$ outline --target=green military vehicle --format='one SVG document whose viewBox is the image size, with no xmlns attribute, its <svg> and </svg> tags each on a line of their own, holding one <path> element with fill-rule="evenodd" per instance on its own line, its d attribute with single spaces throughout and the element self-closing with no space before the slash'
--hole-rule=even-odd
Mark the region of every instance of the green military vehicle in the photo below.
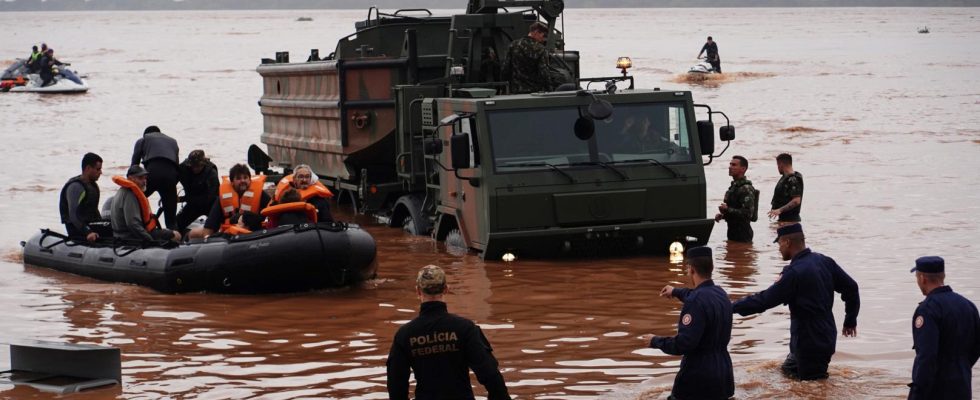
<svg viewBox="0 0 980 400">
<path fill-rule="evenodd" d="M 578 52 L 565 50 L 563 37 L 554 25 L 564 8 L 560 0 L 471 0 L 466 13 L 440 18 L 425 10 L 401 10 L 388 14 L 371 7 L 366 20 L 355 23 L 356 32 L 340 40 L 334 52 L 322 60 L 314 49 L 306 62 L 288 63 L 288 52 L 264 61 L 258 68 L 265 88 L 259 104 L 265 121 L 261 141 L 267 145 L 268 155 L 254 145 L 249 152 L 250 166 L 267 174 L 272 163 L 287 170 L 302 163 L 311 165 L 323 183 L 334 189 L 339 201 L 350 201 L 359 212 L 373 214 L 388 225 L 476 251 L 488 259 L 629 251 L 665 253 L 671 243 L 705 244 L 714 224 L 706 215 L 704 160 L 712 161 L 714 149 L 714 116 L 725 114 L 694 103 L 689 91 L 637 90 L 625 67 L 620 77 L 579 78 Z M 541 19 L 548 23 L 549 66 L 573 83 L 549 92 L 510 95 L 508 82 L 500 77 L 500 58 L 512 41 L 527 35 L 530 24 Z M 735 136 L 726 116 L 719 138 L 728 142 Z M 703 107 L 706 120 L 696 121 L 695 107 Z"/>
</svg>

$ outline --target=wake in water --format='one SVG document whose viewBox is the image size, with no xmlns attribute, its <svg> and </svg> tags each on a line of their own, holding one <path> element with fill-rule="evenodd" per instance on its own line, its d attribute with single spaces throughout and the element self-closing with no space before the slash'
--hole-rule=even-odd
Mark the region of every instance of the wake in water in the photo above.
<svg viewBox="0 0 980 400">
<path fill-rule="evenodd" d="M 8 250 L 3 252 L 0 256 L 0 260 L 7 262 L 19 264 L 23 263 L 23 252 L 19 248 L 15 250 Z"/>
<path fill-rule="evenodd" d="M 766 78 L 776 76 L 774 73 L 762 72 L 733 72 L 729 73 L 690 73 L 678 74 L 671 80 L 675 83 L 683 83 L 700 85 L 704 86 L 715 87 L 725 83 L 748 80 Z"/>
<path fill-rule="evenodd" d="M 858 398 L 903 398 L 907 393 L 908 378 L 895 376 L 887 370 L 871 368 L 859 368 L 831 363 L 829 370 L 830 379 L 815 381 L 797 381 L 785 377 L 780 370 L 782 360 L 770 360 L 766 361 L 749 361 L 734 363 L 736 389 L 734 399 L 776 398 L 781 399 L 812 399 L 816 398 L 829 399 Z M 636 398 L 641 400 L 664 399 L 670 394 L 672 385 L 660 385 L 643 390 Z"/>
</svg>

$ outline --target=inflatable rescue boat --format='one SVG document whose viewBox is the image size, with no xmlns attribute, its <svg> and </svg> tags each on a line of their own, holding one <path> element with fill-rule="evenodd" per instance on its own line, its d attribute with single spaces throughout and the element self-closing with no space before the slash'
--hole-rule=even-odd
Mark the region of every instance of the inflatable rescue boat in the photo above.
<svg viewBox="0 0 980 400">
<path fill-rule="evenodd" d="M 25 264 L 49 268 L 108 281 L 131 283 L 150 287 L 164 293 L 194 292 L 203 291 L 229 293 L 282 293 L 345 286 L 376 277 L 376 244 L 372 236 L 356 225 L 340 223 L 307 224 L 283 226 L 234 236 L 214 237 L 183 244 L 169 243 L 121 243 L 110 238 L 92 243 L 74 241 L 59 233 L 44 229 L 22 244 Z"/>
</svg>

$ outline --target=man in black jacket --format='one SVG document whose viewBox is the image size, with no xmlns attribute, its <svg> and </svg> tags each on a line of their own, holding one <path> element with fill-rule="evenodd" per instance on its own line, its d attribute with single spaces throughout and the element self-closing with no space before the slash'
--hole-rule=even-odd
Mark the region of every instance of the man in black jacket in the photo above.
<svg viewBox="0 0 980 400">
<path fill-rule="evenodd" d="M 101 236 L 108 236 L 104 225 L 98 226 L 90 226 L 90 224 L 102 220 L 99 210 L 100 191 L 96 182 L 102 174 L 102 158 L 95 153 L 86 153 L 82 160 L 82 174 L 72 178 L 63 186 L 60 196 L 59 207 L 61 220 L 65 225 L 68 236 L 74 239 L 84 239 L 90 241 L 95 241 Z"/>
<path fill-rule="evenodd" d="M 448 313 L 443 297 L 447 290 L 445 272 L 437 266 L 430 265 L 421 269 L 417 278 L 416 291 L 422 303 L 419 316 L 397 330 L 387 361 L 387 386 L 390 400 L 409 399 L 409 375 L 414 372 L 416 381 L 415 398 L 419 400 L 434 399 L 474 399 L 469 376 L 469 369 L 473 370 L 479 382 L 487 388 L 489 400 L 511 399 L 489 343 L 479 327 L 470 320 Z"/>
<path fill-rule="evenodd" d="M 183 200 L 185 204 L 177 216 L 177 231 L 184 231 L 190 223 L 199 217 L 207 214 L 217 198 L 219 190 L 219 181 L 217 168 L 206 156 L 203 150 L 192 150 L 184 162 L 180 164 L 178 171 L 180 182 L 184 190 Z"/>
<path fill-rule="evenodd" d="M 178 180 L 179 148 L 176 140 L 162 133 L 158 127 L 151 125 L 144 130 L 143 137 L 136 141 L 130 165 L 137 165 L 141 163 L 149 173 L 148 184 L 144 194 L 148 197 L 159 190 L 167 228 L 175 229 L 177 223 L 176 214 L 177 196 L 176 185 Z"/>
</svg>

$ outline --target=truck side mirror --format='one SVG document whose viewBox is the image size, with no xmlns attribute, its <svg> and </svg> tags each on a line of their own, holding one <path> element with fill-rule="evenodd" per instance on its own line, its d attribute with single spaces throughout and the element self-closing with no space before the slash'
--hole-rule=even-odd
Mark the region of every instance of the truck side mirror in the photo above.
<svg viewBox="0 0 980 400">
<path fill-rule="evenodd" d="M 458 135 L 452 135 L 450 138 L 451 161 L 453 169 L 461 169 L 470 168 L 470 136 L 465 134 L 460 134 Z"/>
<path fill-rule="evenodd" d="M 444 145 L 441 139 L 437 138 L 427 138 L 423 144 L 423 151 L 425 155 L 438 155 L 442 153 Z"/>
<path fill-rule="evenodd" d="M 701 152 L 702 155 L 712 155 L 714 152 L 714 126 L 712 121 L 708 120 L 697 121 L 697 126 L 700 144 Z M 734 135 L 734 128 L 731 129 L 731 134 Z"/>
<path fill-rule="evenodd" d="M 732 125 L 727 125 L 720 128 L 720 139 L 723 141 L 730 141 L 735 139 L 735 129 Z"/>
</svg>

